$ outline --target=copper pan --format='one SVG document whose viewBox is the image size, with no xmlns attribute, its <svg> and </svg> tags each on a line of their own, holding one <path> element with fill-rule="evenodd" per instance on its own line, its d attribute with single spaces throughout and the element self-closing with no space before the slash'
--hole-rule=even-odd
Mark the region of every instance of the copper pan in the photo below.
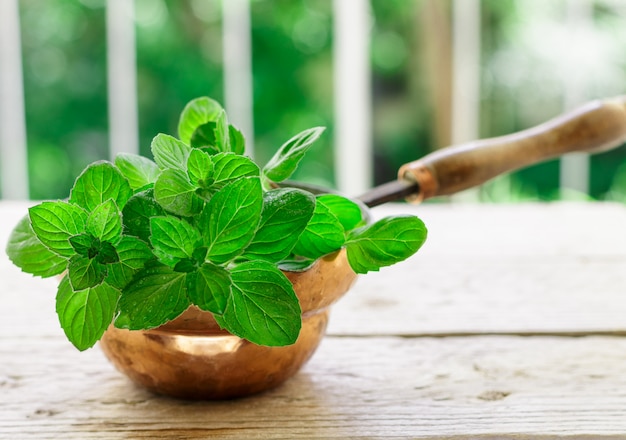
<svg viewBox="0 0 626 440">
<path fill-rule="evenodd" d="M 349 289 L 356 276 L 347 263 L 344 250 L 322 258 L 309 270 L 302 272 L 285 272 L 293 284 L 303 310 L 303 326 L 297 343 L 287 347 L 261 347 L 222 331 L 209 313 L 192 307 L 172 322 L 153 330 L 131 332 L 110 327 L 101 341 L 102 349 L 115 366 L 137 383 L 155 392 L 183 398 L 202 399 L 224 399 L 252 394 L 275 387 L 297 372 L 315 351 L 325 333 L 329 307 Z M 438 196 L 451 194 L 483 183 L 495 176 L 571 152 L 602 152 L 617 146 L 626 141 L 626 95 L 604 100 L 591 102 L 571 112 L 528 130 L 505 136 L 471 142 L 442 149 L 401 167 L 397 180 L 375 188 L 358 198 L 364 204 L 370 207 L 402 198 L 417 202 Z"/>
</svg>

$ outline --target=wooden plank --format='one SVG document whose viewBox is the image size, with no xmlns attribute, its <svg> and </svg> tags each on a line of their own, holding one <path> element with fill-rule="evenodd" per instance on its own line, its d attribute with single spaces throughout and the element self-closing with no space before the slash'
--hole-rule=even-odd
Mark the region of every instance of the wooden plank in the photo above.
<svg viewBox="0 0 626 440">
<path fill-rule="evenodd" d="M 583 259 L 566 261 L 560 258 L 532 261 L 488 260 L 476 259 L 463 261 L 438 258 L 386 269 L 380 273 L 361 277 L 351 291 L 334 306 L 329 330 L 331 334 L 353 335 L 440 335 L 490 333 L 537 334 L 554 333 L 565 334 L 616 333 L 623 334 L 626 328 L 626 260 L 588 261 Z"/>
<path fill-rule="evenodd" d="M 620 233 L 626 221 L 626 206 L 615 203 L 562 203 L 486 204 L 425 204 L 421 205 L 389 204 L 372 209 L 372 215 L 376 218 L 394 214 L 414 214 L 422 218 L 429 229 L 429 239 L 417 255 L 421 258 L 443 257 L 447 259 L 461 258 L 465 261 L 479 257 L 495 257 L 499 259 L 510 257 L 532 259 L 548 256 L 568 258 L 583 257 L 626 258 L 626 234 Z"/>
<path fill-rule="evenodd" d="M 486 336 L 480 332 L 583 333 L 590 328 L 610 332 L 623 310 L 620 290 L 625 284 L 620 270 L 624 261 L 623 207 L 616 205 L 557 205 L 504 207 L 390 206 L 377 213 L 418 211 L 432 227 L 428 246 L 409 262 L 362 278 L 354 290 L 336 306 L 331 323 L 333 332 L 303 371 L 281 388 L 256 397 L 228 402 L 183 402 L 155 396 L 133 386 L 107 363 L 97 348 L 80 354 L 65 340 L 54 315 L 55 280 L 32 279 L 11 265 L 4 255 L 0 259 L 0 403 L 0 438 L 271 438 L 563 438 L 626 438 L 626 338 L 607 336 L 566 337 L 560 336 Z M 0 203 L 0 221 L 7 232 L 25 211 L 26 204 Z M 456 224 L 477 224 L 473 231 L 452 228 Z M 6 245 L 6 233 L 0 233 L 0 246 Z M 412 295 L 395 296 L 408 288 Z M 416 274 L 426 287 L 413 280 Z M 520 236 L 512 236 L 513 225 Z"/>
<path fill-rule="evenodd" d="M 329 332 L 338 335 L 447 335 L 484 333 L 505 334 L 586 334 L 625 333 L 626 327 L 626 235 L 620 232 L 626 221 L 626 208 L 616 204 L 548 204 L 544 205 L 426 205 L 422 206 L 392 205 L 377 208 L 374 212 L 377 217 L 407 212 L 422 216 L 429 227 L 429 238 L 423 249 L 408 261 L 359 278 L 355 286 L 333 309 Z M 3 253 L 0 257 L 0 279 L 5 290 L 17 292 L 0 298 L 0 305 L 11 310 L 6 319 L 16 321 L 23 319 L 19 299 L 26 291 L 31 292 L 27 303 L 49 311 L 43 318 L 55 320 L 53 298 L 56 291 L 56 280 L 33 279 L 12 266 Z M 3 202 L 0 206 L 2 230 L 8 231 L 26 211 L 26 204 Z M 5 248 L 6 236 L 0 233 L 0 247 Z"/>
<path fill-rule="evenodd" d="M 560 204 L 504 205 L 429 205 L 414 207 L 398 205 L 385 206 L 376 216 L 407 212 L 420 215 L 429 228 L 429 237 L 423 248 L 408 261 L 359 278 L 356 285 L 334 308 L 329 330 L 333 334 L 387 334 L 424 335 L 492 333 L 534 334 L 539 333 L 623 333 L 626 326 L 626 235 L 620 232 L 626 221 L 626 208 L 616 204 Z"/>
<path fill-rule="evenodd" d="M 558 438 L 587 435 L 599 439 L 626 435 L 626 339 L 610 337 L 565 338 L 555 337 L 485 337 L 447 338 L 327 338 L 316 355 L 300 374 L 278 389 L 255 397 L 225 402 L 183 402 L 155 396 L 133 386 L 107 363 L 98 349 L 79 354 L 59 338 L 24 338 L 19 341 L 0 338 L 0 438 L 171 438 L 476 438 Z"/>
<path fill-rule="evenodd" d="M 428 258 L 439 256 L 448 258 L 509 257 L 534 259 L 540 256 L 626 258 L 626 235 L 620 233 L 626 221 L 626 207 L 616 203 L 564 203 L 527 203 L 514 205 L 464 204 L 435 204 L 411 205 L 392 203 L 374 208 L 370 211 L 374 219 L 396 214 L 411 214 L 421 216 L 430 231 L 428 241 L 417 256 Z M 0 201 L 0 226 L 4 232 L 0 234 L 0 244 L 4 246 L 8 232 L 34 202 Z"/>
</svg>

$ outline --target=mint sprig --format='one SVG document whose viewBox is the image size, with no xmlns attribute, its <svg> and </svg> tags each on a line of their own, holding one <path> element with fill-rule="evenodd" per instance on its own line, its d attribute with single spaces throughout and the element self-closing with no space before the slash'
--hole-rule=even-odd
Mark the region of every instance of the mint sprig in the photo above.
<svg viewBox="0 0 626 440">
<path fill-rule="evenodd" d="M 33 207 L 12 232 L 6 251 L 13 262 L 24 271 L 44 278 L 66 272 L 57 291 L 57 314 L 68 339 L 81 351 L 92 346 L 111 323 L 120 328 L 135 330 L 155 328 L 177 317 L 192 305 L 212 313 L 219 324 L 230 332 L 259 345 L 287 345 L 295 342 L 301 329 L 301 309 L 291 283 L 280 269 L 303 270 L 319 257 L 346 247 L 349 264 L 359 274 L 401 261 L 417 251 L 426 238 L 426 228 L 417 217 L 399 216 L 368 224 L 360 205 L 340 195 L 328 194 L 316 196 L 302 189 L 278 187 L 277 183 L 289 179 L 308 150 L 323 132 L 323 128 L 308 129 L 286 141 L 263 169 L 244 155 L 245 141 L 240 131 L 230 124 L 222 107 L 211 98 L 199 98 L 189 103 L 182 112 L 178 127 L 179 139 L 165 134 L 156 135 L 151 144 L 153 159 L 130 154 L 119 154 L 113 163 L 98 161 L 88 166 L 77 178 L 67 201 L 47 201 Z"/>
</svg>

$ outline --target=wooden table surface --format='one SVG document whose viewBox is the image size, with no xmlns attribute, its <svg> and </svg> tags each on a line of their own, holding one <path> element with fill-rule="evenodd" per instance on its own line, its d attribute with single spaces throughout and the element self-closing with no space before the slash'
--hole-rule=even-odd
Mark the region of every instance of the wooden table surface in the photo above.
<svg viewBox="0 0 626 440">
<path fill-rule="evenodd" d="M 375 216 L 408 211 L 421 216 L 429 228 L 429 239 L 421 251 L 404 263 L 360 278 L 354 288 L 333 308 L 328 336 L 303 370 L 283 386 L 259 396 L 224 402 L 188 402 L 155 396 L 133 385 L 107 362 L 98 347 L 79 354 L 65 339 L 54 315 L 55 280 L 36 279 L 19 272 L 2 254 L 0 263 L 0 439 L 92 439 L 315 438 L 548 439 L 561 438 L 626 439 L 626 207 L 615 204 L 560 204 L 390 206 L 376 208 Z M 26 210 L 26 203 L 0 202 L 0 243 L 4 249 L 10 228 Z"/>
</svg>

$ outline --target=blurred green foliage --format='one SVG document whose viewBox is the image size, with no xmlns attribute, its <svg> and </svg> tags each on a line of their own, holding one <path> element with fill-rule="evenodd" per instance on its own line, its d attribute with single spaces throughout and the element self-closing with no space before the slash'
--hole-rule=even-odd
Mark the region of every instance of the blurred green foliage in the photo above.
<svg viewBox="0 0 626 440">
<path fill-rule="evenodd" d="M 108 158 L 105 14 L 104 0 L 20 0 L 31 198 L 65 198 L 76 174 L 90 161 Z M 624 71 L 623 58 L 614 55 L 621 52 L 626 35 L 618 13 L 606 2 L 596 1 L 593 11 L 594 45 L 576 51 L 589 50 L 590 65 L 578 66 L 574 56 L 551 59 L 550 54 L 563 53 L 563 0 L 482 0 L 481 137 L 490 137 L 526 128 L 558 114 L 562 108 L 563 88 L 558 76 L 563 69 L 579 70 L 590 98 L 621 93 Z M 255 142 L 257 159 L 263 164 L 286 139 L 305 128 L 321 125 L 329 128 L 294 177 L 323 185 L 333 185 L 332 0 L 251 0 L 252 22 Z M 139 119 L 141 153 L 149 154 L 150 141 L 157 132 L 175 133 L 178 114 L 188 100 L 205 94 L 223 102 L 221 11 L 221 0 L 135 0 Z M 426 35 L 419 26 L 428 0 L 371 0 L 373 19 L 371 54 L 374 115 L 371 126 L 362 128 L 373 132 L 375 161 L 375 184 L 393 179 L 399 166 L 435 149 L 432 102 L 423 51 L 424 43 L 442 35 Z M 503 199 L 510 188 L 527 197 L 552 198 L 558 188 L 558 165 L 555 161 L 513 174 L 511 184 L 487 191 L 487 199 Z M 592 158 L 591 196 L 603 198 L 626 154 L 623 149 Z"/>
</svg>

